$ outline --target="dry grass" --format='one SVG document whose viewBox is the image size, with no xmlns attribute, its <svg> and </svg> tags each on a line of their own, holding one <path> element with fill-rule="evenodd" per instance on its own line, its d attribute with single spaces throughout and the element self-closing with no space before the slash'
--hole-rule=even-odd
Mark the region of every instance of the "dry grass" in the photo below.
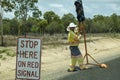
<svg viewBox="0 0 120 80">
<path fill-rule="evenodd" d="M 10 48 L 6 47 L 0 47 L 0 59 L 2 60 L 6 60 L 6 58 L 10 57 L 14 57 L 16 55 L 15 50 L 14 50 L 9 47 Z"/>
<path fill-rule="evenodd" d="M 27 37 L 36 38 L 40 38 L 42 40 L 42 44 L 45 45 L 50 45 L 54 46 L 52 45 L 56 46 L 56 44 L 59 45 L 66 45 L 67 43 L 67 34 L 57 34 L 50 36 L 51 35 L 38 36 L 40 35 L 35 36 L 27 35 Z M 86 37 L 87 38 L 87 42 L 90 42 L 96 39 L 91 39 L 91 37 L 98 37 L 96 38 L 100 37 L 104 37 L 119 38 L 120 40 L 120 34 L 118 33 L 110 33 L 102 34 L 104 33 L 100 33 L 96 34 L 87 34 Z M 16 46 L 17 44 L 17 40 L 18 36 L 6 35 L 3 36 L 4 40 L 3 38 L 4 46 Z M 81 40 L 81 43 L 85 41 Z M 1 36 L 0 38 L 0 43 L 1 41 Z"/>
<path fill-rule="evenodd" d="M 36 38 L 41 38 L 43 41 L 43 48 L 45 49 L 42 49 L 41 66 L 41 79 L 48 80 L 58 80 L 59 75 L 60 76 L 62 77 L 68 74 L 66 71 L 66 70 L 69 66 L 69 61 L 70 57 L 69 53 L 70 53 L 68 45 L 62 45 L 67 43 L 67 35 L 61 36 L 63 35 L 55 35 L 53 36 L 49 36 L 39 37 L 39 36 Z M 88 48 L 88 52 L 96 59 L 98 60 L 96 61 L 101 61 L 107 59 L 112 59 L 117 56 L 120 54 L 119 52 L 120 48 L 120 39 L 112 39 L 114 38 L 103 37 L 95 35 L 92 34 L 91 36 L 87 35 L 87 41 L 90 41 L 87 44 Z M 16 58 L 15 56 L 13 57 L 11 52 L 14 52 L 13 55 L 16 51 L 16 46 L 12 47 L 8 46 L 10 47 L 0 47 L 0 54 L 1 56 L 0 57 L 4 57 L 2 61 L 0 58 L 1 67 L 0 65 L 0 80 L 15 80 L 15 73 L 16 67 L 15 69 L 16 62 Z M 79 46 L 80 49 L 84 56 L 85 52 L 84 47 L 84 43 L 81 42 L 81 44 Z M 9 36 L 5 38 L 12 38 L 11 40 L 13 39 L 15 42 L 16 44 L 17 37 L 13 38 L 15 37 L 11 37 L 13 36 L 9 37 Z M 82 40 L 83 42 L 83 37 Z M 48 44 L 49 42 L 49 46 Z M 114 56 L 115 54 L 116 56 Z"/>
</svg>

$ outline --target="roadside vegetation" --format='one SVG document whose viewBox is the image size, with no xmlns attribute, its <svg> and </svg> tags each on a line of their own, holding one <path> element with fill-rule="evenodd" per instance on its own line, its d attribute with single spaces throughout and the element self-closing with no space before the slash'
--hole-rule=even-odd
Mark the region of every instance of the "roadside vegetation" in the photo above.
<svg viewBox="0 0 120 80">
<path fill-rule="evenodd" d="M 38 35 L 42 36 L 46 34 L 52 35 L 57 34 L 63 34 L 67 33 L 66 28 L 69 24 L 71 22 L 73 22 L 77 24 L 77 19 L 76 21 L 75 15 L 74 17 L 71 13 L 65 14 L 60 18 L 57 14 L 54 13 L 56 12 L 51 11 L 45 12 L 43 15 L 44 18 L 42 20 L 39 16 L 39 19 L 32 17 L 32 16 L 27 18 L 25 27 L 21 19 L 17 19 L 16 17 L 12 19 L 4 18 L 3 21 L 3 29 L 4 35 L 12 35 L 19 36 L 24 35 L 24 34 L 26 31 L 26 35 L 28 34 L 32 34 L 34 36 Z M 120 16 L 114 13 L 110 16 L 95 15 L 92 19 L 90 18 L 86 18 L 85 23 L 86 32 L 89 33 L 120 33 Z M 26 26 L 26 30 L 25 32 L 24 30 Z"/>
<path fill-rule="evenodd" d="M 16 37 L 21 36 L 27 37 L 30 36 L 28 35 L 33 36 L 45 37 L 47 33 L 48 36 L 46 37 L 54 35 L 59 34 L 63 35 L 67 33 L 66 29 L 70 22 L 74 22 L 74 23 L 78 24 L 76 17 L 71 13 L 64 14 L 64 15 L 60 17 L 60 16 L 53 11 L 47 11 L 43 13 L 41 12 L 36 4 L 38 3 L 38 0 L 22 0 L 18 1 L 14 0 L 1 0 L 0 3 L 0 22 L 1 42 L 1 46 L 9 45 L 13 44 L 16 45 L 13 41 L 16 40 Z M 106 34 L 111 33 L 109 34 L 113 33 L 113 37 L 115 37 L 118 35 L 115 35 L 120 33 L 120 15 L 118 15 L 115 13 L 114 13 L 109 16 L 98 15 L 94 15 L 93 18 L 86 18 L 85 23 L 85 27 L 86 33 L 92 33 L 90 34 L 96 33 L 94 34 L 101 33 Z M 11 19 L 3 17 L 3 16 L 5 12 L 10 12 L 14 13 L 14 18 Z M 10 35 L 15 36 L 14 39 L 14 40 L 11 39 L 10 36 L 6 36 L 6 35 Z M 31 15 L 27 13 L 31 12 Z M 49 42 L 49 37 L 48 40 Z M 9 40 L 10 42 L 8 42 Z M 12 43 L 10 44 L 8 43 Z"/>
<path fill-rule="evenodd" d="M 5 60 L 9 57 L 13 57 L 17 55 L 16 54 L 14 50 L 10 48 L 6 47 L 0 47 L 0 60 Z"/>
<path fill-rule="evenodd" d="M 68 48 L 66 47 L 68 44 L 67 37 L 67 33 L 66 29 L 69 24 L 69 23 L 73 22 L 76 24 L 78 24 L 78 22 L 75 16 L 71 13 L 64 14 L 64 15 L 60 17 L 60 16 L 53 11 L 47 11 L 43 13 L 39 9 L 37 5 L 38 1 L 39 0 L 0 0 L 0 80 L 2 79 L 5 80 L 10 80 L 8 79 L 14 80 L 15 78 L 15 66 L 16 62 L 15 62 L 17 43 L 17 38 L 20 37 L 39 38 L 42 40 L 42 48 L 44 52 L 43 56 L 43 60 L 41 68 L 44 73 L 42 73 L 43 77 L 43 79 L 45 75 L 45 78 L 49 78 L 51 76 L 46 77 L 48 73 L 49 74 L 51 75 L 51 73 L 58 71 L 57 74 L 55 73 L 57 76 L 56 76 L 57 78 L 59 73 L 60 75 L 61 73 L 60 72 L 61 68 L 63 72 L 64 69 L 57 63 L 63 63 L 63 67 L 65 67 L 65 65 L 68 59 L 68 54 L 66 54 L 68 50 Z M 115 38 L 120 39 L 120 15 L 116 14 L 117 13 L 112 13 L 112 14 L 108 16 L 104 16 L 99 14 L 98 15 L 94 15 L 93 18 L 86 18 L 84 28 L 85 26 L 87 42 L 93 42 L 102 38 Z M 14 18 L 7 18 L 3 14 L 7 12 L 12 12 L 13 15 L 14 13 Z M 90 48 L 91 51 L 95 51 L 96 52 L 100 50 L 95 46 L 101 46 L 95 44 L 93 48 L 94 49 Z M 83 43 L 84 42 L 83 37 L 80 42 L 81 43 Z M 104 43 L 102 43 L 103 48 L 104 48 Z M 99 49 L 102 50 L 104 50 L 105 49 Z M 111 49 L 113 46 L 109 49 Z M 109 51 L 108 48 L 107 51 Z M 55 62 L 55 64 L 52 63 Z M 58 50 L 56 49 L 59 48 Z M 105 53 L 104 56 L 106 53 L 105 51 Z M 53 67 L 50 66 L 52 65 Z M 59 68 L 60 70 L 57 69 Z M 54 77 L 53 75 L 52 78 Z"/>
<path fill-rule="evenodd" d="M 31 37 L 38 38 L 42 39 L 42 44 L 45 45 L 53 45 L 53 47 L 60 45 L 66 45 L 67 43 L 67 33 L 66 29 L 70 22 L 75 22 L 73 23 L 78 24 L 76 17 L 71 13 L 69 13 L 65 14 L 61 17 L 53 11 L 47 11 L 43 13 L 40 11 L 36 5 L 38 2 L 38 0 L 18 0 L 20 1 L 12 0 L 1 0 L 0 3 L 0 31 L 1 35 L 0 40 L 0 45 L 2 46 L 0 49 L 0 59 L 5 59 L 7 58 L 3 55 L 12 56 L 10 57 L 15 56 L 14 51 L 12 51 L 8 48 L 9 49 L 5 48 L 5 47 L 10 46 L 17 46 L 17 38 L 20 36 L 27 37 Z M 89 38 L 92 36 L 102 36 L 116 38 L 120 38 L 120 34 L 119 36 L 120 30 L 120 15 L 118 15 L 115 13 L 114 13 L 109 16 L 98 15 L 94 15 L 93 18 L 86 18 L 85 23 L 85 28 L 87 35 L 87 42 L 93 41 Z M 15 17 L 11 19 L 3 17 L 3 12 L 13 12 Z M 28 14 L 30 11 L 32 15 Z M 82 40 L 81 42 L 83 42 Z M 4 49 L 3 47 L 4 46 Z"/>
<path fill-rule="evenodd" d="M 43 36 L 38 35 L 34 36 L 28 35 L 28 37 L 33 38 L 40 38 L 42 41 L 42 45 L 55 45 L 53 46 L 57 45 L 55 46 L 62 45 L 68 45 L 67 36 L 67 34 L 56 34 L 49 36 L 51 35 L 46 34 Z M 93 33 L 90 33 L 86 34 L 87 38 L 87 42 L 89 42 L 95 40 L 90 38 L 93 37 L 103 37 L 107 38 L 108 37 L 120 39 L 120 34 L 118 33 L 105 33 L 107 34 L 103 33 L 96 33 L 98 34 Z M 17 39 L 19 36 L 5 35 L 4 38 L 4 49 L 6 47 L 17 46 Z M 83 37 L 80 42 L 81 43 L 85 42 L 83 40 Z M 0 41 L 1 43 L 1 39 L 0 37 Z"/>
</svg>

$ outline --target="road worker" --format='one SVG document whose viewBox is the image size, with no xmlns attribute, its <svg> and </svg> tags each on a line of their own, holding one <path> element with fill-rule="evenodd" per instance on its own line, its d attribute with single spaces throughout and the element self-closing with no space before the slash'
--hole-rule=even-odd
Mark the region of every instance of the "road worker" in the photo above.
<svg viewBox="0 0 120 80">
<path fill-rule="evenodd" d="M 75 67 L 76 65 L 77 62 L 78 64 L 80 69 L 85 69 L 85 66 L 83 64 L 83 57 L 78 47 L 79 45 L 80 40 L 79 42 L 79 40 L 81 36 L 79 35 L 78 34 L 77 29 L 77 25 L 73 24 L 75 23 L 70 23 L 68 27 L 67 26 L 67 31 L 69 31 L 68 36 L 68 41 L 70 46 L 69 47 L 71 54 L 70 65 L 70 69 L 69 67 L 68 72 L 72 72 L 77 71 Z M 76 35 L 76 33 L 77 33 L 77 34 Z"/>
</svg>

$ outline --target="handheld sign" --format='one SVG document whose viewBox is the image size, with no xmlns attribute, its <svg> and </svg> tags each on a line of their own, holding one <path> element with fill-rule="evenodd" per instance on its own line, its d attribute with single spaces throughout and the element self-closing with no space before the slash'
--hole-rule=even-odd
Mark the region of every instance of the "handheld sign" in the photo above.
<svg viewBox="0 0 120 80">
<path fill-rule="evenodd" d="M 82 0 L 76 0 L 74 4 L 76 8 L 77 18 L 79 22 L 83 22 L 85 19 L 83 7 L 82 2 Z"/>
<path fill-rule="evenodd" d="M 23 38 L 18 38 L 17 52 L 16 59 L 16 80 L 18 79 L 33 80 L 40 80 L 40 75 L 41 59 L 41 40 L 39 39 Z"/>
</svg>

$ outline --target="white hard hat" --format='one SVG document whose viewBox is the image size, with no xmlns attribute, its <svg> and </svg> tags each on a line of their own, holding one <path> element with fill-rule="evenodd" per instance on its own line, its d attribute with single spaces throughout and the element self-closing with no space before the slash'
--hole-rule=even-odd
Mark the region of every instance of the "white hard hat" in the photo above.
<svg viewBox="0 0 120 80">
<path fill-rule="evenodd" d="M 70 31 L 70 28 L 73 27 L 74 27 L 78 26 L 73 23 L 70 23 L 68 27 L 67 26 L 67 31 Z"/>
</svg>

